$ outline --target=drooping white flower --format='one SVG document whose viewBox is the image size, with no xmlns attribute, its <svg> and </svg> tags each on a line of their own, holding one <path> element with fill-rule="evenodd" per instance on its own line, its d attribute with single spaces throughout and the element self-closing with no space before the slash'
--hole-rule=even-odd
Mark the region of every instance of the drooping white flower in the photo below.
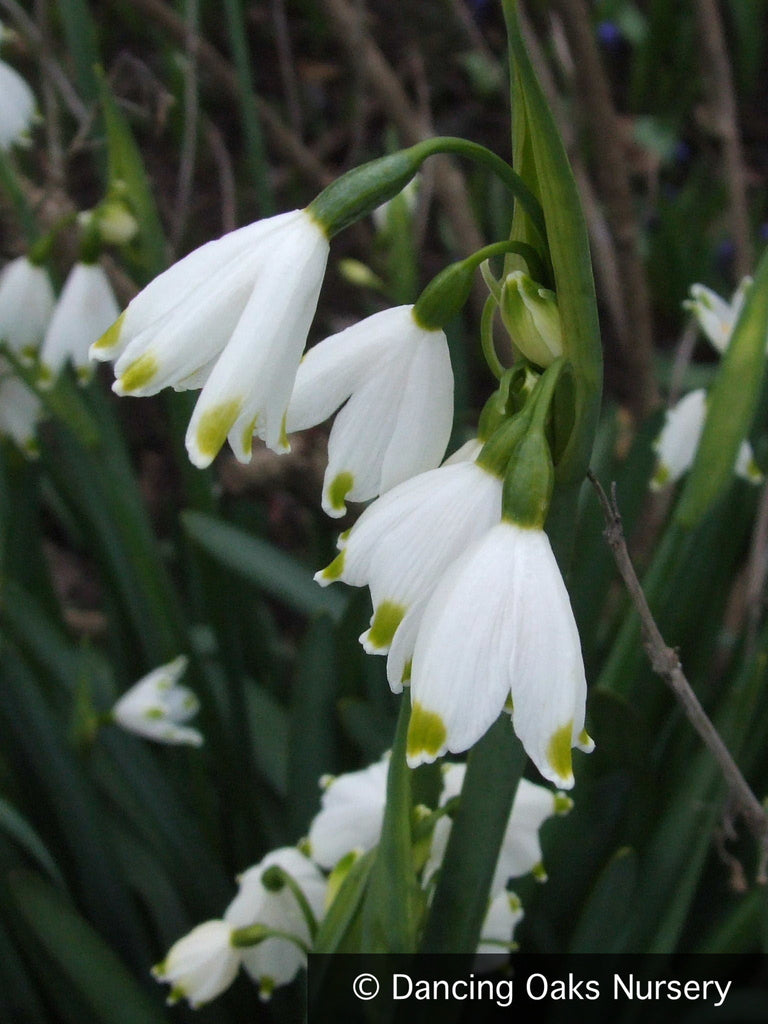
<svg viewBox="0 0 768 1024">
<path fill-rule="evenodd" d="M 16 258 L 5 266 L 0 274 L 0 340 L 27 363 L 33 359 L 43 339 L 55 307 L 55 294 L 46 270 L 30 261 L 26 256 Z"/>
<path fill-rule="evenodd" d="M 657 464 L 650 484 L 651 490 L 658 490 L 677 481 L 690 469 L 694 461 L 705 423 L 707 411 L 707 395 L 705 389 L 698 389 L 689 393 L 679 400 L 676 405 L 666 412 L 664 424 L 653 445 L 657 455 Z M 759 483 L 764 478 L 756 464 L 751 444 L 745 440 L 740 447 L 734 469 L 736 475 L 752 483 Z"/>
<path fill-rule="evenodd" d="M 481 931 L 481 939 L 477 949 L 477 954 L 498 954 L 513 943 L 514 931 L 524 916 L 522 905 L 515 893 L 502 890 L 490 902 Z M 505 961 L 507 957 L 503 957 L 500 963 Z M 489 969 L 489 965 L 485 962 L 484 966 Z"/>
<path fill-rule="evenodd" d="M 240 876 L 238 893 L 225 912 L 225 920 L 234 930 L 259 924 L 294 937 L 307 947 L 311 944 L 310 927 L 293 891 L 287 884 L 276 891 L 264 885 L 263 876 L 268 869 L 276 865 L 291 876 L 302 892 L 315 917 L 319 922 L 324 910 L 327 882 L 317 867 L 296 848 L 286 847 L 271 852 L 258 864 L 250 868 Z M 272 937 L 264 940 L 257 945 L 241 949 L 242 962 L 245 969 L 258 984 L 260 997 L 268 1000 L 275 987 L 289 983 L 306 962 L 306 956 L 301 947 L 288 938 Z"/>
<path fill-rule="evenodd" d="M 320 781 L 324 788 L 321 809 L 311 823 L 308 840 L 308 853 L 316 863 L 330 871 L 345 856 L 351 852 L 365 852 L 373 848 L 379 841 L 385 807 L 387 774 L 389 766 L 389 752 L 382 759 L 363 769 Z"/>
<path fill-rule="evenodd" d="M 182 724 L 194 716 L 200 706 L 197 698 L 188 688 L 178 685 L 178 681 L 186 669 L 187 659 L 183 654 L 171 662 L 155 669 L 140 680 L 119 699 L 112 709 L 111 718 L 123 728 L 151 740 L 171 744 L 201 745 L 204 739 L 198 730 Z"/>
<path fill-rule="evenodd" d="M 556 814 L 562 814 L 571 808 L 572 802 L 563 794 L 521 779 L 515 795 L 490 888 L 490 899 L 494 900 L 505 888 L 510 879 L 518 878 L 532 872 L 541 880 L 547 878 L 543 868 L 539 830 L 546 820 Z M 432 877 L 442 864 L 452 825 L 451 820 L 444 816 L 436 824 L 433 834 L 430 855 L 424 870 L 425 879 Z M 443 787 L 440 798 L 440 806 L 444 806 L 461 792 L 466 771 L 465 764 L 448 764 L 443 767 Z"/>
<path fill-rule="evenodd" d="M 568 595 L 546 535 L 541 529 L 524 528 L 504 520 L 493 527 L 446 571 L 429 599 L 416 638 L 411 675 L 412 713 L 408 739 L 408 761 L 412 767 L 431 761 L 446 751 L 461 752 L 479 740 L 511 699 L 514 728 L 525 749 L 543 776 L 566 789 L 573 785 L 571 747 L 589 750 L 594 746 L 584 729 L 586 686 L 580 642 Z"/>
<path fill-rule="evenodd" d="M 130 304 L 114 325 L 90 350 L 92 359 L 116 359 L 114 391 L 119 394 L 142 396 L 154 394 L 169 385 L 178 390 L 202 388 L 185 440 L 191 461 L 200 468 L 210 464 L 226 438 L 240 461 L 249 461 L 254 431 L 275 451 L 285 448 L 284 419 L 297 368 L 317 302 L 329 248 L 325 232 L 308 211 L 298 210 L 256 222 L 200 247 L 153 280 Z"/>
<path fill-rule="evenodd" d="M 35 96 L 24 78 L 13 68 L 4 61 L 0 60 L 0 149 L 8 150 L 12 145 L 25 142 L 30 128 L 35 118 L 36 104 Z"/>
<path fill-rule="evenodd" d="M 65 282 L 46 332 L 40 355 L 41 383 L 52 383 L 66 361 L 70 360 L 80 379 L 88 379 L 91 374 L 91 365 L 88 354 L 91 345 L 98 340 L 119 315 L 120 310 L 109 281 L 102 267 L 97 263 L 78 262 L 71 270 Z"/>
<path fill-rule="evenodd" d="M 501 518 L 501 479 L 475 462 L 465 459 L 420 474 L 402 483 L 382 496 L 364 511 L 345 539 L 339 556 L 314 578 L 324 585 L 338 578 L 353 586 L 369 585 L 373 606 L 371 628 L 360 638 L 368 653 L 390 653 L 388 672 L 390 684 L 397 693 L 402 687 L 403 673 L 413 650 L 413 642 L 425 601 L 448 566 L 477 538 Z"/>
<path fill-rule="evenodd" d="M 38 449 L 36 434 L 36 427 L 42 413 L 42 404 L 39 398 L 12 370 L 6 360 L 0 359 L 0 434 L 8 437 L 29 457 L 37 457 Z"/>
<path fill-rule="evenodd" d="M 307 352 L 299 368 L 286 419 L 288 433 L 321 423 L 339 408 L 328 441 L 328 461 L 323 490 L 323 509 L 333 517 L 345 514 L 345 500 L 366 501 L 417 474 L 437 466 L 445 453 L 453 417 L 453 377 L 446 338 L 442 330 L 427 330 L 415 320 L 412 305 L 386 309 L 319 343 Z"/>
<path fill-rule="evenodd" d="M 158 981 L 170 984 L 171 990 L 167 1000 L 170 1005 L 185 997 L 193 1009 L 210 1001 L 228 988 L 236 977 L 241 961 L 241 951 L 231 944 L 232 926 L 223 920 L 210 920 L 197 926 L 172 946 L 163 962 L 152 968 L 152 974 Z"/>
<path fill-rule="evenodd" d="M 682 303 L 694 316 L 702 331 L 717 351 L 722 354 L 728 346 L 733 328 L 743 307 L 745 299 L 752 282 L 751 277 L 746 277 L 741 281 L 729 304 L 712 290 L 701 284 L 693 284 L 690 289 L 691 298 Z"/>
</svg>

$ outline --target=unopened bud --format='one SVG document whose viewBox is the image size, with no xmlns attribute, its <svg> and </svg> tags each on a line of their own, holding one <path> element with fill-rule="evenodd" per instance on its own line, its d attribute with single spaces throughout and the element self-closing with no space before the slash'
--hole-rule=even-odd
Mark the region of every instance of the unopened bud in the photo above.
<svg viewBox="0 0 768 1024">
<path fill-rule="evenodd" d="M 541 286 L 523 271 L 514 271 L 507 276 L 502 286 L 500 309 L 502 319 L 514 344 L 526 359 L 544 369 L 563 353 L 561 320 L 555 292 Z"/>
</svg>

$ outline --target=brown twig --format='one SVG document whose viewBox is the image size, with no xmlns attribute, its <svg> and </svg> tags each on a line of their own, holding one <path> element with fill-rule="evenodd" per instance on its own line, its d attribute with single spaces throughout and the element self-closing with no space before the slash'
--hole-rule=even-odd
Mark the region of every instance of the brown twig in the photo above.
<svg viewBox="0 0 768 1024">
<path fill-rule="evenodd" d="M 757 875 L 758 885 L 768 882 L 768 814 L 752 791 L 725 744 L 704 710 L 684 673 L 677 653 L 666 644 L 655 621 L 635 571 L 625 540 L 620 512 L 617 504 L 615 483 L 609 498 L 594 474 L 590 470 L 588 476 L 595 489 L 601 504 L 606 522 L 605 535 L 620 574 L 639 616 L 644 646 L 653 670 L 666 681 L 690 722 L 718 763 L 726 781 L 734 810 L 741 814 L 758 843 L 760 852 Z"/>
<path fill-rule="evenodd" d="M 722 144 L 723 170 L 729 199 L 731 228 L 735 252 L 734 261 L 736 275 L 740 278 L 751 271 L 754 257 L 746 195 L 746 176 L 741 142 L 738 125 L 737 108 L 732 74 L 721 20 L 716 0 L 696 0 L 695 8 L 700 39 L 703 76 L 709 95 L 709 107 L 712 113 L 712 128 Z"/>
</svg>

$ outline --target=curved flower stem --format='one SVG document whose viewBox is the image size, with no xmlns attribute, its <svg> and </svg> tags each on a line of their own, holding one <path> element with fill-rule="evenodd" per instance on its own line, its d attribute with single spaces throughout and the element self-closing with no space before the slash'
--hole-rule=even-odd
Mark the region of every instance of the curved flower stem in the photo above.
<svg viewBox="0 0 768 1024">
<path fill-rule="evenodd" d="M 233 930 L 231 937 L 231 945 L 236 948 L 248 948 L 272 938 L 276 938 L 288 940 L 298 947 L 307 956 L 312 950 L 303 940 L 291 933 L 259 924 L 255 924 Z"/>
<path fill-rule="evenodd" d="M 682 708 L 688 720 L 717 761 L 726 780 L 734 805 L 741 813 L 759 845 L 760 855 L 757 878 L 759 885 L 768 882 L 766 871 L 768 863 L 768 814 L 749 786 L 729 750 L 704 710 L 684 673 L 677 653 L 666 644 L 655 621 L 636 573 L 627 548 L 614 483 L 610 499 L 590 469 L 588 476 L 597 493 L 606 522 L 604 534 L 613 554 L 617 567 L 640 618 L 644 645 L 653 670 L 664 679 Z"/>
<path fill-rule="evenodd" d="M 429 156 L 449 153 L 463 156 L 491 170 L 526 211 L 542 245 L 546 250 L 547 238 L 543 210 L 538 200 L 522 179 L 505 161 L 483 146 L 460 138 L 448 137 L 434 137 L 390 155 L 376 159 L 351 170 L 327 186 L 307 207 L 307 211 L 330 238 L 399 193 L 415 175 Z"/>
<path fill-rule="evenodd" d="M 493 295 L 489 295 L 484 306 L 481 319 L 480 331 L 482 351 L 488 367 L 497 380 L 500 380 L 505 372 L 505 368 L 499 359 L 495 349 L 493 333 L 493 318 L 498 304 Z"/>
<path fill-rule="evenodd" d="M 277 864 L 273 864 L 262 874 L 262 883 L 267 889 L 272 888 L 272 880 L 279 880 L 279 887 L 285 886 L 289 888 L 296 901 L 308 927 L 311 938 L 314 939 L 318 926 L 317 920 L 309 904 L 303 891 L 291 874 Z"/>
<path fill-rule="evenodd" d="M 521 204 L 526 211 L 537 231 L 540 240 L 546 248 L 547 234 L 543 210 L 539 201 L 517 172 L 505 161 L 486 147 L 461 138 L 439 136 L 425 141 L 412 148 L 425 150 L 425 157 L 434 153 L 452 153 L 464 157 L 489 169 Z"/>
</svg>

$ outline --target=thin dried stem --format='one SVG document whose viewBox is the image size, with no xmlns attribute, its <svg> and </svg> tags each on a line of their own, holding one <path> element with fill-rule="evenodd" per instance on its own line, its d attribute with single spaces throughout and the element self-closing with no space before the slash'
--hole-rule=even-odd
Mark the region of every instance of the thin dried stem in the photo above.
<svg viewBox="0 0 768 1024">
<path fill-rule="evenodd" d="M 727 747 L 704 710 L 684 673 L 677 653 L 666 644 L 655 621 L 636 573 L 627 548 L 614 483 L 610 499 L 591 470 L 588 476 L 596 491 L 603 510 L 606 526 L 604 533 L 623 581 L 639 616 L 644 646 L 653 670 L 667 683 L 691 724 L 717 761 L 727 784 L 733 809 L 741 815 L 758 843 L 760 852 L 757 875 L 758 884 L 765 884 L 768 879 L 766 868 L 768 864 L 768 815 L 749 786 Z"/>
</svg>

